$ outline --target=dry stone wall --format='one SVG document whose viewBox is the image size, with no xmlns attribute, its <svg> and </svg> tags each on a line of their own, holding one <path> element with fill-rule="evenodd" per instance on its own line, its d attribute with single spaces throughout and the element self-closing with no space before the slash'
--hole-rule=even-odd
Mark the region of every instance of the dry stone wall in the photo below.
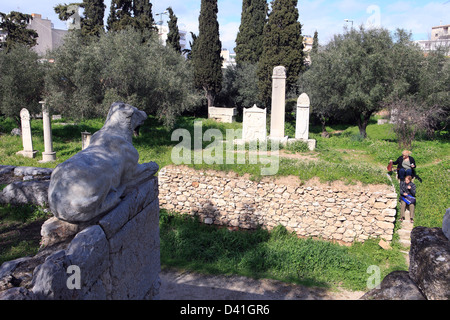
<svg viewBox="0 0 450 320">
<path fill-rule="evenodd" d="M 159 175 L 160 207 L 175 212 L 198 215 L 204 223 L 251 229 L 260 226 L 269 230 L 281 224 L 301 237 L 310 237 L 350 244 L 355 241 L 364 241 L 370 238 L 382 238 L 388 241 L 392 241 L 397 203 L 397 195 L 392 187 L 385 185 L 368 186 L 356 185 L 345 185 L 341 183 L 322 184 L 315 181 L 302 182 L 296 177 L 287 177 L 276 180 L 268 179 L 257 182 L 244 177 L 239 177 L 235 174 L 210 171 L 199 171 L 183 166 L 168 166 L 161 169 Z"/>
</svg>

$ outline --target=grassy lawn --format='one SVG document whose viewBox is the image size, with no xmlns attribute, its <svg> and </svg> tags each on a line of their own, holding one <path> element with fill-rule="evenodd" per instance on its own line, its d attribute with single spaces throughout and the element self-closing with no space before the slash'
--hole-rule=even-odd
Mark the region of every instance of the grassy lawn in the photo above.
<svg viewBox="0 0 450 320">
<path fill-rule="evenodd" d="M 317 286 L 331 288 L 338 286 L 353 290 L 365 290 L 369 275 L 367 271 L 370 265 L 380 266 L 381 279 L 390 272 L 396 270 L 407 270 L 406 261 L 398 245 L 394 245 L 394 250 L 383 250 L 375 239 L 369 240 L 362 244 L 357 242 L 350 247 L 343 246 L 325 241 L 298 238 L 296 235 L 288 233 L 284 227 L 278 226 L 270 232 L 262 229 L 251 231 L 230 231 L 226 228 L 202 224 L 196 219 L 188 215 L 173 214 L 161 209 L 160 218 L 161 252 L 161 259 L 163 266 L 181 268 L 209 274 L 236 274 L 256 278 L 270 278 L 310 286 Z"/>
<path fill-rule="evenodd" d="M 279 228 L 270 233 L 264 230 L 230 232 L 226 229 L 202 225 L 190 217 L 175 215 L 161 211 L 161 255 L 163 266 L 174 266 L 209 273 L 233 273 L 255 277 L 267 277 L 305 284 L 327 286 L 341 285 L 353 289 L 364 289 L 369 275 L 366 271 L 369 265 L 379 265 L 383 276 L 394 270 L 406 270 L 406 264 L 394 234 L 393 250 L 385 251 L 379 247 L 375 239 L 345 247 L 323 241 L 300 239 Z M 294 175 L 305 181 L 317 176 L 322 182 L 340 180 L 351 184 L 359 181 L 366 184 L 391 184 L 386 174 L 386 167 L 390 159 L 395 159 L 402 153 L 389 124 L 379 125 L 372 123 L 367 128 L 368 138 L 363 140 L 359 136 L 357 127 L 344 125 L 326 127 L 331 137 L 321 138 L 319 127 L 310 127 L 310 137 L 317 140 L 317 149 L 309 152 L 302 144 L 286 147 L 280 151 L 282 155 L 277 176 Z M 422 178 L 422 182 L 416 181 L 417 189 L 416 226 L 441 227 L 445 210 L 450 207 L 450 145 L 448 135 L 435 140 L 419 139 L 413 143 L 411 151 L 417 163 L 417 174 Z M 86 131 L 93 133 L 102 127 L 103 119 L 97 119 L 81 122 L 75 125 L 62 125 L 63 120 L 53 122 L 53 143 L 57 158 L 57 162 L 40 164 L 43 149 L 42 120 L 31 120 L 34 149 L 39 151 L 36 159 L 27 159 L 15 154 L 22 149 L 22 139 L 8 134 L 17 125 L 10 120 L 0 118 L 0 152 L 1 164 L 46 167 L 54 167 L 81 150 L 81 132 Z M 211 120 L 182 116 L 172 130 L 165 129 L 154 117 L 149 117 L 139 135 L 133 142 L 140 155 L 140 162 L 156 161 L 161 168 L 172 163 L 171 157 L 173 148 L 180 141 L 171 141 L 171 134 L 175 128 L 187 129 L 194 137 L 194 121 L 202 120 L 203 133 L 208 129 L 217 129 L 226 137 L 226 129 L 242 129 L 242 123 L 221 124 Z M 30 208 L 22 209 L 2 206 L 0 210 L 0 263 L 15 258 L 35 252 L 38 246 L 36 239 L 20 239 L 20 230 L 34 223 L 43 223 L 42 209 Z M 241 175 L 248 174 L 254 179 L 261 179 L 261 164 L 250 164 L 243 164 L 190 164 L 197 169 L 211 169 L 237 172 Z M 202 147 L 208 146 L 211 142 L 204 141 Z M 398 181 L 392 179 L 397 189 Z M 401 222 L 396 222 L 397 230 Z M 224 158 L 227 150 L 223 150 Z M 292 123 L 286 126 L 292 128 Z"/>
</svg>

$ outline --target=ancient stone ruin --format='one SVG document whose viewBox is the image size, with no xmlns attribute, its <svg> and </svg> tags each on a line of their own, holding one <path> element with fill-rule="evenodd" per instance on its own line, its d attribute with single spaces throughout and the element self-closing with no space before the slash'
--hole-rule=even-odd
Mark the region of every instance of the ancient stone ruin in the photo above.
<svg viewBox="0 0 450 320">
<path fill-rule="evenodd" d="M 34 158 L 36 155 L 37 151 L 34 150 L 33 147 L 31 131 L 30 118 L 30 114 L 28 110 L 24 108 L 20 111 L 21 125 L 21 132 L 22 136 L 23 150 L 22 150 L 16 153 L 25 156 L 23 157 Z"/>
<path fill-rule="evenodd" d="M 408 271 L 395 271 L 387 275 L 383 280 L 378 287 L 371 290 L 364 295 L 361 299 L 366 300 L 450 300 L 450 233 L 448 232 L 450 227 L 450 207 L 444 216 L 442 228 L 415 227 L 411 233 L 411 244 L 409 254 L 410 259 Z"/>
<path fill-rule="evenodd" d="M 157 299 L 159 295 L 160 279 L 158 179 L 154 175 L 158 169 L 158 165 L 154 163 L 138 164 L 138 154 L 132 143 L 133 130 L 138 128 L 146 117 L 145 113 L 122 103 L 116 103 L 111 106 L 109 115 L 102 129 L 93 136 L 90 145 L 72 158 L 57 166 L 51 175 L 48 193 L 48 200 L 54 217 L 46 221 L 41 229 L 42 245 L 38 254 L 33 257 L 26 257 L 4 263 L 0 268 L 0 299 L 76 299 L 80 300 L 95 299 Z M 120 148 L 112 148 L 113 144 L 120 145 Z M 101 188 L 96 184 L 99 180 L 102 184 Z"/>
</svg>

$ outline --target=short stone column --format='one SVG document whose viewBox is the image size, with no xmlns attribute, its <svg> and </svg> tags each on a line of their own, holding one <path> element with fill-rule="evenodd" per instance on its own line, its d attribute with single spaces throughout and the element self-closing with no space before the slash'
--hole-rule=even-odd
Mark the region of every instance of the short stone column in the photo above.
<svg viewBox="0 0 450 320">
<path fill-rule="evenodd" d="M 309 121 L 310 103 L 310 99 L 306 93 L 302 93 L 299 97 L 297 101 L 296 116 L 296 122 L 295 139 L 299 139 L 307 141 L 309 138 Z"/>
<path fill-rule="evenodd" d="M 270 135 L 270 139 L 278 140 L 282 141 L 287 139 L 284 134 L 285 126 L 285 100 L 286 74 L 286 70 L 284 66 L 278 66 L 273 69 L 272 84 L 272 97 L 271 116 Z"/>
<path fill-rule="evenodd" d="M 25 108 L 24 108 L 20 111 L 21 125 L 22 138 L 23 146 L 23 150 L 16 153 L 25 157 L 32 158 L 36 156 L 37 151 L 34 151 L 33 148 L 31 131 L 30 120 L 30 116 L 29 111 Z"/>
<path fill-rule="evenodd" d="M 56 152 L 53 151 L 52 133 L 51 126 L 51 120 L 49 112 L 48 107 L 46 107 L 45 101 L 41 101 L 40 104 L 42 104 L 43 127 L 44 137 L 44 146 L 45 150 L 42 154 L 44 158 L 39 162 L 48 162 L 55 161 L 56 159 Z"/>
<path fill-rule="evenodd" d="M 89 146 L 91 137 L 93 135 L 89 132 L 83 132 L 81 133 L 82 137 L 82 150 L 86 149 Z"/>
</svg>

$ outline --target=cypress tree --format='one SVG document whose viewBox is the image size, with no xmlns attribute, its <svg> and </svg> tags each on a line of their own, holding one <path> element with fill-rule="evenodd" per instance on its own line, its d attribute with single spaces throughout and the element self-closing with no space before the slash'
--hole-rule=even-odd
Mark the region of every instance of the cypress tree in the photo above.
<svg viewBox="0 0 450 320">
<path fill-rule="evenodd" d="M 319 45 L 318 40 L 318 34 L 317 30 L 316 30 L 313 37 L 313 42 L 311 52 L 313 55 L 316 54 L 317 54 Z"/>
<path fill-rule="evenodd" d="M 221 86 L 223 77 L 222 73 L 221 43 L 219 36 L 219 25 L 217 19 L 218 8 L 217 4 L 217 0 L 202 0 L 199 21 L 199 34 L 193 49 L 194 75 L 194 79 L 196 87 L 204 90 L 208 103 L 208 107 L 213 106 L 216 95 L 221 91 Z"/>
<path fill-rule="evenodd" d="M 15 11 L 13 11 L 7 14 L 0 12 L 0 28 L 7 33 L 6 39 L 5 43 L 0 43 L 0 48 L 4 48 L 8 51 L 16 44 L 22 44 L 31 47 L 37 44 L 38 35 L 36 31 L 31 29 L 26 28 L 31 19 L 32 21 L 32 16 L 30 15 Z"/>
<path fill-rule="evenodd" d="M 105 9 L 106 7 L 103 0 L 83 0 L 84 13 L 84 17 L 81 22 L 81 31 L 82 35 L 89 36 L 93 35 L 98 36 L 104 31 L 104 23 L 103 21 Z"/>
<path fill-rule="evenodd" d="M 179 31 L 177 24 L 178 19 L 176 15 L 175 16 L 171 7 L 168 7 L 167 10 L 169 13 L 169 24 L 168 22 L 169 31 L 167 40 L 167 44 L 174 48 L 175 51 L 181 54 L 180 36 Z"/>
<path fill-rule="evenodd" d="M 124 29 L 129 25 L 132 25 L 132 13 L 133 5 L 132 0 L 111 0 L 110 14 L 107 20 L 107 27 L 108 31 L 116 31 Z"/>
<path fill-rule="evenodd" d="M 260 87 L 261 100 L 265 102 L 266 106 L 270 105 L 272 82 L 272 74 L 274 66 L 284 66 L 286 69 L 286 92 L 297 91 L 296 86 L 300 73 L 304 68 L 303 38 L 301 35 L 301 25 L 298 21 L 299 16 L 297 6 L 297 0 L 272 0 L 272 10 L 269 14 L 268 21 L 264 29 L 264 37 L 263 52 L 258 67 L 259 89 Z"/>
<path fill-rule="evenodd" d="M 133 2 L 134 24 L 135 28 L 143 32 L 154 29 L 154 21 L 152 13 L 152 5 L 149 0 L 134 0 Z"/>
<path fill-rule="evenodd" d="M 261 56 L 263 48 L 263 33 L 268 9 L 267 0 L 243 0 L 241 18 L 241 22 L 236 40 L 236 46 L 235 50 L 236 54 L 236 63 L 242 63 L 246 62 L 251 63 L 257 63 Z"/>
</svg>

